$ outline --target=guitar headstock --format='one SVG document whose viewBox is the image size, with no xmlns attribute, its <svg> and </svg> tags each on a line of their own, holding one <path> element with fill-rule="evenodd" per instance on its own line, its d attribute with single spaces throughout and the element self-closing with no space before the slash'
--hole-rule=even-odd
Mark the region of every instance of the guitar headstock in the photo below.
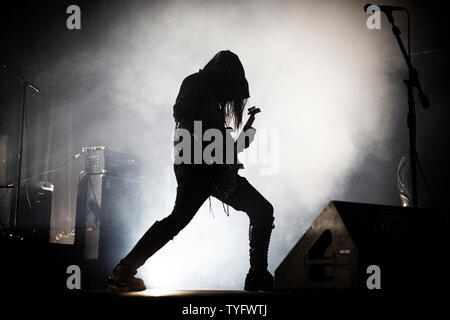
<svg viewBox="0 0 450 320">
<path fill-rule="evenodd" d="M 249 116 L 253 116 L 258 113 L 261 112 L 261 109 L 254 106 L 250 107 L 248 110 L 248 114 Z"/>
</svg>

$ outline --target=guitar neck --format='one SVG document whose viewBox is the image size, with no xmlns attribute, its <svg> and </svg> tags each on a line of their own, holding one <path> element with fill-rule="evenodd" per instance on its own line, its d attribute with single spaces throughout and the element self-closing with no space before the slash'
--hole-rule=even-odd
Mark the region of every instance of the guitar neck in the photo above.
<svg viewBox="0 0 450 320">
<path fill-rule="evenodd" d="M 251 115 L 247 121 L 243 128 L 243 132 L 244 131 L 253 125 L 254 119 L 255 121 L 255 116 L 253 115 Z"/>
<path fill-rule="evenodd" d="M 255 119 L 255 116 L 253 115 L 251 115 L 245 124 L 242 130 L 239 134 L 238 138 L 236 139 L 235 144 L 237 144 L 237 142 L 241 137 L 247 129 L 251 127 Z"/>
</svg>

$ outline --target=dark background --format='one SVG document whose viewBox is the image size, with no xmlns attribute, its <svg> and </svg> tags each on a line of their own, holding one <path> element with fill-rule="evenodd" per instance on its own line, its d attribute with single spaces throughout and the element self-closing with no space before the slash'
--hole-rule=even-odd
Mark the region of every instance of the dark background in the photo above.
<svg viewBox="0 0 450 320">
<path fill-rule="evenodd" d="M 2 4 L 0 23 L 1 62 L 14 68 L 24 75 L 41 89 L 40 96 L 28 89 L 26 119 L 27 133 L 25 137 L 22 178 L 33 176 L 43 171 L 57 167 L 72 157 L 83 146 L 108 144 L 125 146 L 121 151 L 139 154 L 138 149 L 145 148 L 146 137 L 141 137 L 141 144 L 126 144 L 126 137 L 115 132 L 127 130 L 127 126 L 150 127 L 155 124 L 139 123 L 134 114 L 114 105 L 107 93 L 90 98 L 89 103 L 76 103 L 80 96 L 89 96 L 93 87 L 108 80 L 111 74 L 97 71 L 101 69 L 118 70 L 128 62 L 123 60 L 119 65 L 115 59 L 96 57 L 92 62 L 92 70 L 87 62 L 82 69 L 70 67 L 72 58 L 74 66 L 79 66 L 76 53 L 106 46 L 126 46 L 120 38 L 114 39 L 114 26 L 110 22 L 130 7 L 153 6 L 156 13 L 163 8 L 162 2 L 116 1 L 7 1 Z M 416 98 L 418 155 L 425 175 L 435 199 L 434 203 L 419 174 L 419 200 L 422 207 L 437 209 L 448 214 L 447 202 L 449 187 L 448 134 L 449 108 L 449 38 L 448 13 L 442 1 L 383 1 L 387 4 L 407 6 L 411 11 L 412 60 L 417 70 L 424 89 L 431 102 L 431 108 L 424 111 Z M 407 149 L 408 133 L 406 125 L 407 105 L 406 87 L 402 89 L 402 82 L 406 75 L 406 70 L 393 36 L 386 31 L 380 40 L 389 52 L 395 52 L 390 63 L 396 67 L 386 70 L 386 74 L 391 83 L 397 84 L 392 89 L 396 93 L 389 102 L 396 106 L 386 120 L 390 124 L 391 134 L 384 140 L 386 155 L 377 156 L 369 152 L 363 154 L 353 169 L 346 173 L 346 189 L 335 193 L 341 200 L 396 205 L 400 205 L 397 187 L 396 172 L 399 160 Z M 0 184 L 14 182 L 14 152 L 17 151 L 19 114 L 21 103 L 21 82 L 3 67 L 0 71 L 0 134 L 8 137 L 7 152 L 1 154 Z M 64 199 L 53 205 L 52 212 L 53 235 L 63 231 L 68 232 L 73 224 L 78 176 L 83 166 L 82 161 L 77 161 L 56 172 L 44 175 L 39 179 L 53 182 L 59 192 L 66 195 Z M 82 30 L 68 31 L 65 26 L 67 17 L 66 8 L 72 4 L 80 5 L 82 12 Z M 0 190 L 1 223 L 5 227 L 9 222 L 9 210 L 10 192 Z M 154 155 L 144 162 L 144 170 L 153 168 L 164 161 Z M 364 1 L 341 1 L 343 6 L 363 9 Z M 123 127 L 107 126 L 110 117 L 123 119 Z M 245 7 L 248 15 L 252 16 L 252 11 L 261 9 L 256 2 Z M 70 59 L 55 71 L 54 64 L 64 58 Z M 314 211 L 305 222 L 306 228 L 319 212 Z M 208 6 L 210 2 L 192 1 L 193 6 Z M 159 201 L 164 195 L 148 194 L 151 200 Z M 293 200 L 297 206 L 291 210 L 302 209 L 301 200 Z M 400 19 L 403 37 L 406 33 L 404 21 Z M 155 132 L 153 138 L 166 137 L 161 133 Z M 229 2 L 234 9 L 239 2 Z M 157 42 L 151 50 L 158 50 Z M 321 204 L 326 204 L 330 199 L 326 198 Z M 154 93 L 145 88 L 147 94 Z M 134 36 L 131 28 L 129 37 Z M 151 184 L 159 185 L 157 180 Z M 282 2 L 280 6 L 290 4 Z M 167 169 L 167 175 L 173 174 Z"/>
</svg>

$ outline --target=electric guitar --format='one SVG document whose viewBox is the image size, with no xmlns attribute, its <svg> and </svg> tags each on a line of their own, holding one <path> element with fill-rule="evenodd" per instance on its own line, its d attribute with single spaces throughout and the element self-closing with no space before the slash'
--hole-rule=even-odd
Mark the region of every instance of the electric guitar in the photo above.
<svg viewBox="0 0 450 320">
<path fill-rule="evenodd" d="M 254 106 L 248 109 L 248 113 L 249 117 L 238 137 L 234 143 L 234 159 L 233 164 L 229 164 L 228 167 L 229 171 L 234 172 L 236 172 L 241 169 L 245 169 L 243 164 L 239 162 L 238 157 L 237 146 L 238 148 L 238 141 L 242 141 L 243 138 L 244 140 L 244 132 L 250 128 L 251 128 L 255 119 L 255 115 L 260 112 L 261 112 L 260 108 L 257 108 Z M 245 143 L 245 147 L 248 147 L 246 141 Z"/>
<path fill-rule="evenodd" d="M 234 143 L 234 159 L 232 164 L 226 164 L 227 170 L 223 171 L 216 180 L 216 186 L 218 190 L 224 197 L 226 199 L 228 196 L 234 189 L 236 182 L 239 169 L 244 169 L 244 165 L 239 162 L 237 149 L 238 147 L 238 141 L 242 141 L 242 139 L 246 138 L 244 132 L 250 128 L 251 128 L 255 119 L 255 115 L 261 111 L 261 109 L 254 106 L 248 109 L 248 113 L 249 117 L 238 137 Z M 245 147 L 248 146 L 245 140 Z"/>
</svg>

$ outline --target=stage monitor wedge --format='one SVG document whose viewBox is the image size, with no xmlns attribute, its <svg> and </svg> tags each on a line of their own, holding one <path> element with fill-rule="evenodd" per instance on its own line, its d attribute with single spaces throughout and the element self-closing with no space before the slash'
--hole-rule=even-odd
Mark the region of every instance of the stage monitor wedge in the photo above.
<svg viewBox="0 0 450 320">
<path fill-rule="evenodd" d="M 367 280 L 373 272 L 367 267 L 372 266 L 379 267 L 381 288 L 387 290 L 407 290 L 417 288 L 441 286 L 445 280 L 445 267 L 442 259 L 446 254 L 445 225 L 443 217 L 436 212 L 428 210 L 348 202 L 332 201 L 324 209 L 275 271 L 275 289 L 280 290 L 368 290 Z"/>
</svg>

